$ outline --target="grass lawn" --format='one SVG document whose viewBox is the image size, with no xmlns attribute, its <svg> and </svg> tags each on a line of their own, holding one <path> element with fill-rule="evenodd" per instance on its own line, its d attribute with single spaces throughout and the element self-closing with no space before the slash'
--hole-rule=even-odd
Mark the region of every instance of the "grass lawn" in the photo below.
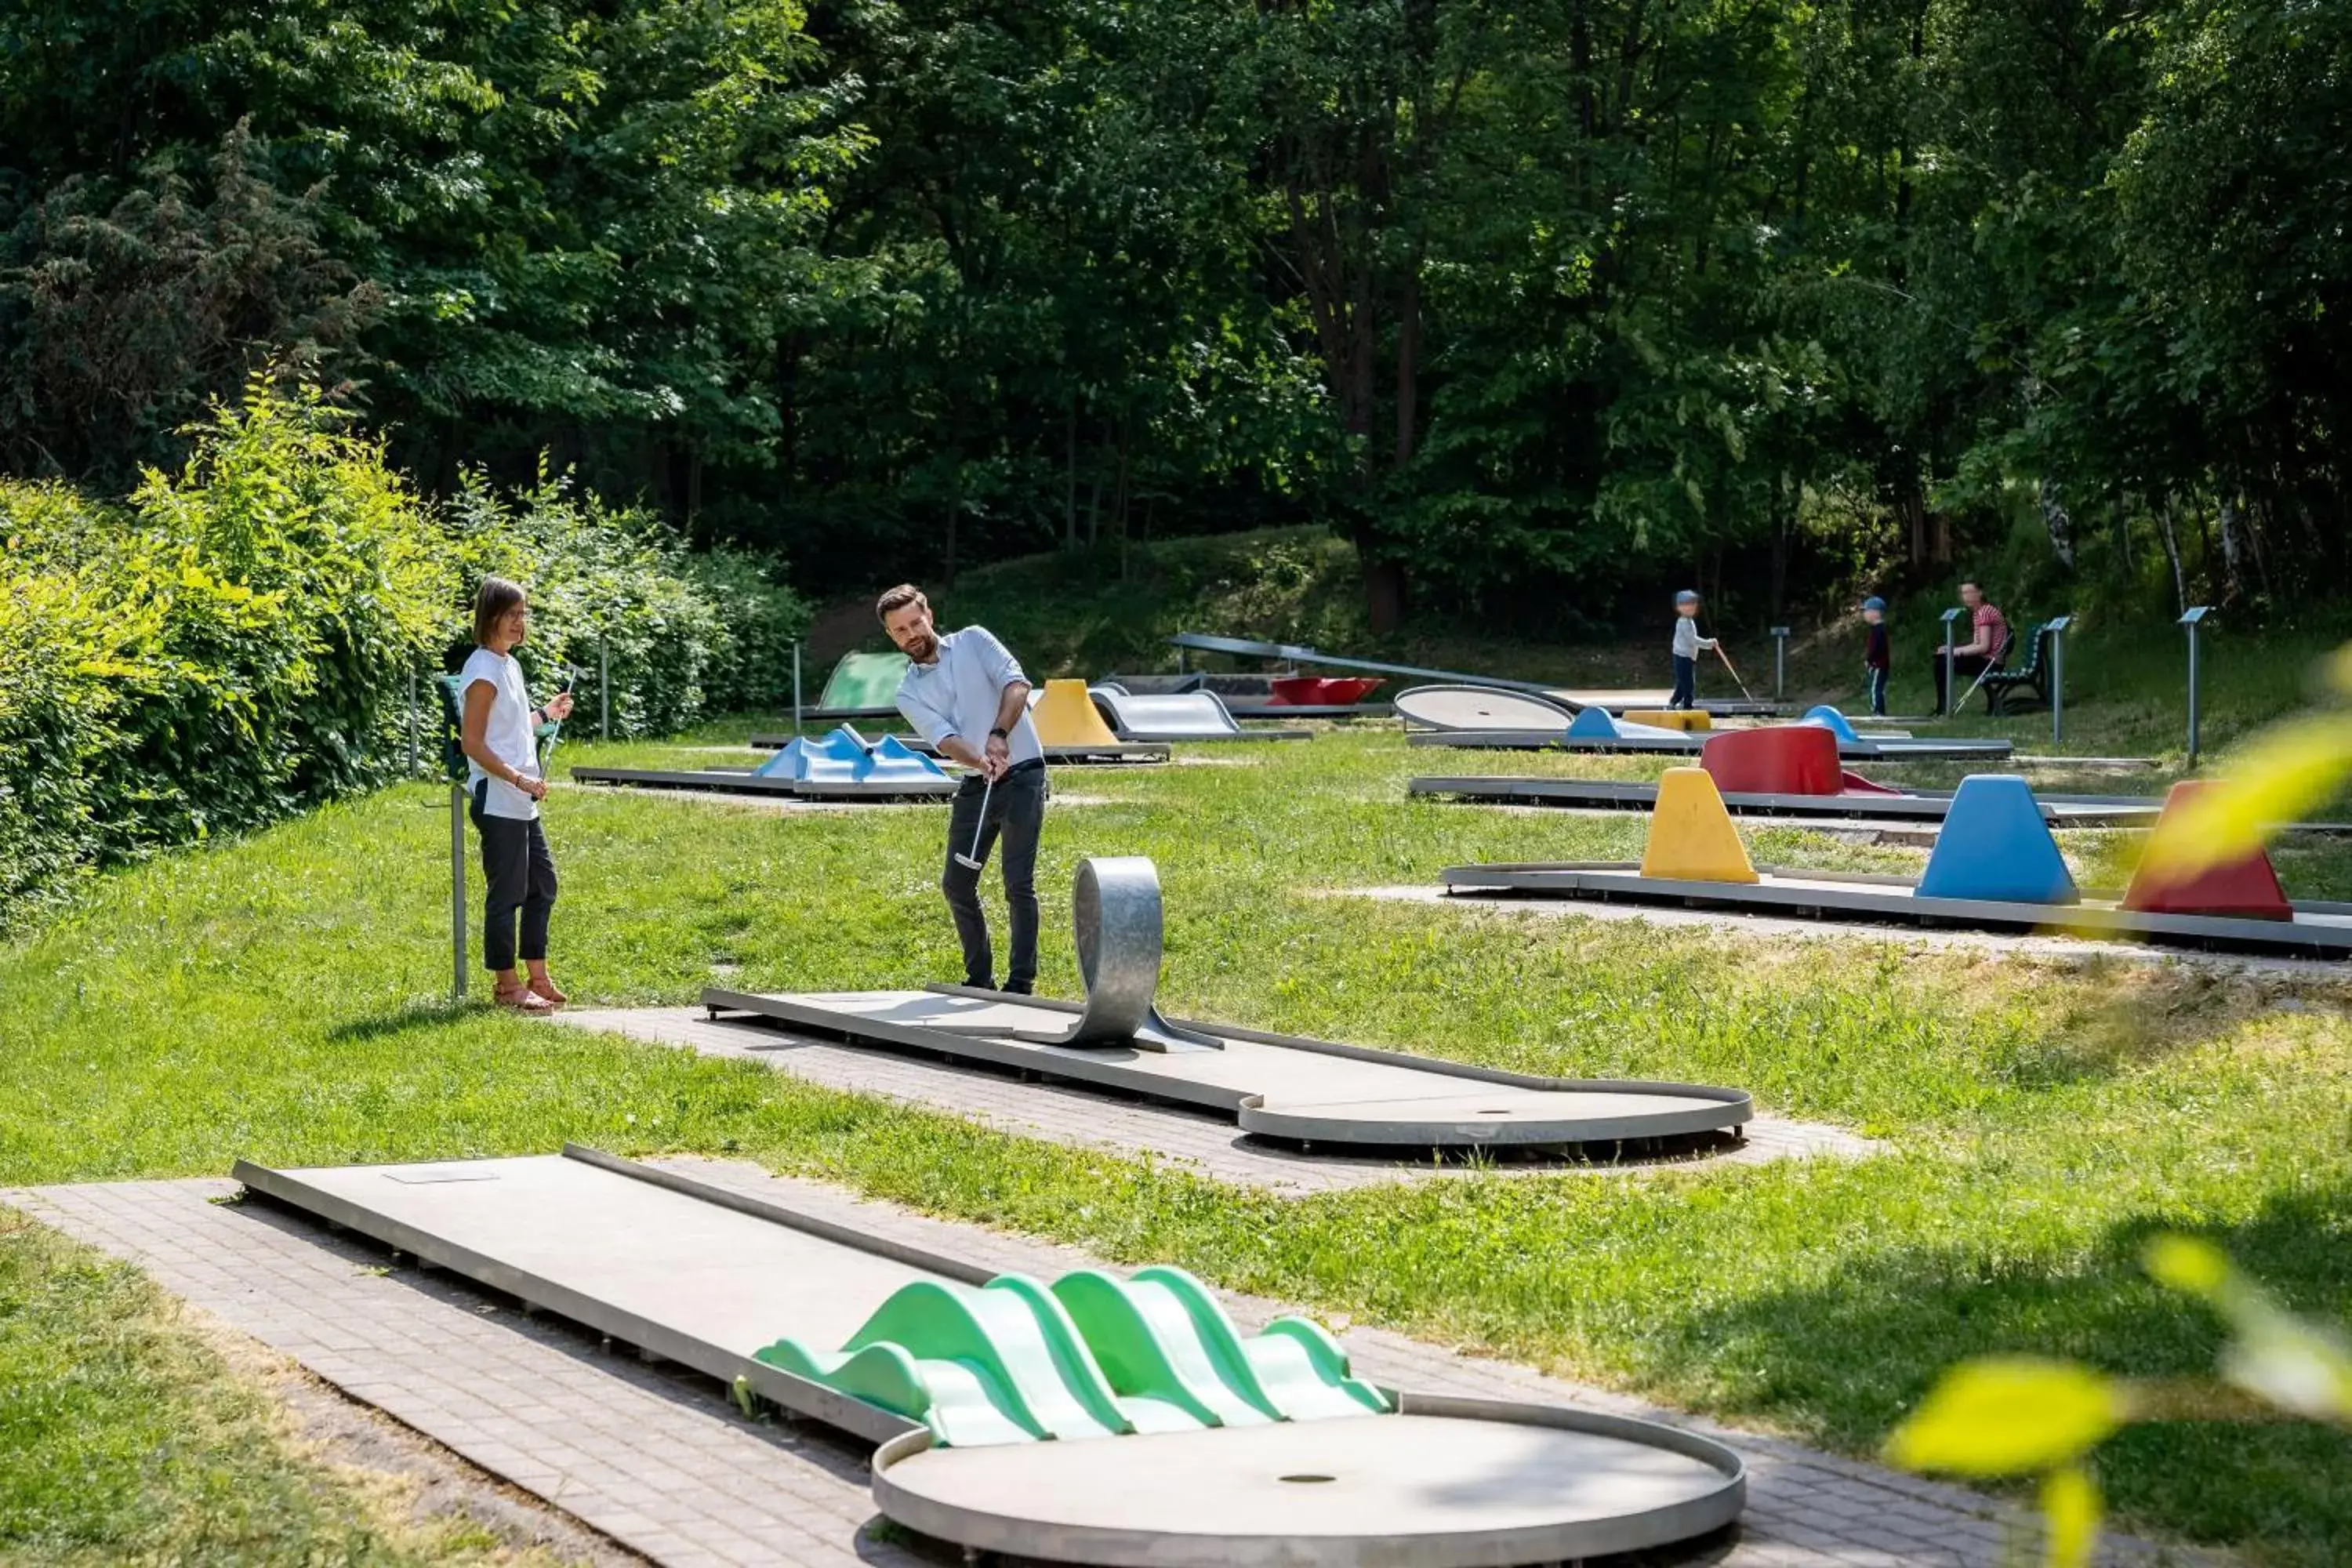
<svg viewBox="0 0 2352 1568">
<path fill-rule="evenodd" d="M 240 841 L 100 879 L 69 916 L 0 954 L 0 1184 L 224 1172 L 234 1156 L 311 1163 L 547 1151 L 567 1137 L 629 1152 L 730 1152 L 948 1215 L 1076 1243 L 1126 1262 L 1176 1261 L 1209 1278 L 1866 1453 L 1948 1361 L 1990 1349 L 2074 1355 L 2138 1376 L 2195 1376 L 2211 1368 L 2218 1325 L 2137 1277 L 2136 1245 L 2158 1225 L 2210 1233 L 2297 1306 L 2343 1321 L 2352 1279 L 2352 986 L 2133 961 L 2001 961 L 1984 954 L 1333 899 L 1332 889 L 1420 881 L 1463 859 L 1632 856 L 1645 819 L 1497 812 L 1402 798 L 1403 779 L 1424 771 L 1626 771 L 1637 763 L 1420 752 L 1375 731 L 1246 750 L 1244 765 L 1062 773 L 1057 787 L 1106 801 L 1049 816 L 1045 988 L 1076 994 L 1066 895 L 1078 856 L 1143 852 L 1159 862 L 1171 905 L 1165 1001 L 1176 1011 L 1547 1072 L 1703 1079 L 1748 1087 L 1770 1111 L 1843 1124 L 1888 1142 L 1878 1159 L 1665 1170 L 1625 1180 L 1559 1173 L 1281 1200 L 795 1083 L 777 1073 L 446 1005 L 446 796 L 408 785 Z M 550 826 L 564 878 L 558 969 L 579 1004 L 688 1003 L 709 979 L 760 988 L 881 986 L 950 976 L 953 942 L 935 889 L 944 814 L 932 807 L 801 816 L 618 792 L 564 791 Z M 2295 1565 L 2343 1562 L 2352 1533 L 2352 1436 L 2296 1425 L 2164 1423 L 2133 1430 L 2102 1454 L 2099 1471 L 2126 1522 Z M 42 1344 L 124 1320 L 131 1285 L 37 1288 L 104 1274 L 29 1232 L 1 1255 L 0 1365 L 28 1368 L 32 1420 L 0 1416 L 31 1458 L 29 1502 L 1 1486 L 0 1558 L 104 1556 L 112 1538 L 45 1526 L 77 1468 L 139 1487 L 140 1445 L 90 1446 L 120 1395 Z M 1749 831 L 1759 859 L 1901 869 L 1919 856 L 1769 827 Z M 226 1441 L 201 1364 L 151 1419 L 189 1443 Z M 2347 852 L 2319 848 L 2286 867 L 2292 891 L 2345 885 Z M 662 751 L 567 746 L 562 762 L 653 760 Z M 163 1490 L 153 1530 L 194 1528 Z"/>
</svg>

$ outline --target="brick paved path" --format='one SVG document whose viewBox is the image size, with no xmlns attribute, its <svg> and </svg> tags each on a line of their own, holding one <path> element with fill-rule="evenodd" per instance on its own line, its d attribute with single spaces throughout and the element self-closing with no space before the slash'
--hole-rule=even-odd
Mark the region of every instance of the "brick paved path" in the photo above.
<svg viewBox="0 0 2352 1568">
<path fill-rule="evenodd" d="M 702 1008 L 570 1011 L 557 1016 L 556 1022 L 688 1048 L 710 1056 L 752 1060 L 827 1087 L 893 1099 L 969 1118 L 1003 1131 L 1069 1145 L 1105 1148 L 1174 1160 L 1214 1179 L 1298 1194 L 1405 1180 L 1459 1177 L 1474 1167 L 1321 1155 L 1307 1156 L 1240 1133 L 1230 1121 L 1211 1113 L 1136 1101 L 928 1060 L 912 1055 L 839 1044 L 740 1017 L 710 1021 Z M 1711 1159 L 1752 1163 L 1795 1155 L 1865 1155 L 1878 1145 L 1838 1129 L 1759 1115 L 1748 1125 L 1746 1143 Z M 1579 1169 L 1602 1174 L 1647 1168 L 1531 1162 L 1475 1167 L 1481 1174 Z"/>
<path fill-rule="evenodd" d="M 233 1183 L 202 1179 L 0 1191 L 2 1201 L 148 1270 L 162 1286 L 301 1363 L 317 1374 L 667 1568 L 715 1565 L 912 1565 L 935 1559 L 874 1531 L 862 1450 L 800 1424 L 759 1425 L 738 1417 L 714 1384 L 600 1351 L 592 1338 L 434 1271 L 387 1267 L 383 1251 L 264 1204 L 222 1205 Z M 1748 1568 L 1891 1568 L 1906 1564 L 1990 1565 L 2000 1563 L 2003 1510 L 1979 1496 L 1679 1416 L 1505 1363 L 1473 1360 L 1380 1331 L 1351 1329 L 1343 1335 L 1361 1371 L 1379 1380 L 1431 1392 L 1544 1400 L 1668 1419 L 1734 1444 L 1750 1464 L 1750 1506 L 1738 1530 L 1643 1562 Z M 994 1267 L 1049 1274 L 1093 1261 L 1076 1251 L 918 1216 L 814 1184 L 781 1180 L 742 1164 L 684 1159 L 670 1163 L 691 1174 Z M 2103 1562 L 2195 1561 L 2113 1542 Z M 1226 1296 L 1244 1324 L 1262 1324 L 1276 1304 Z"/>
</svg>

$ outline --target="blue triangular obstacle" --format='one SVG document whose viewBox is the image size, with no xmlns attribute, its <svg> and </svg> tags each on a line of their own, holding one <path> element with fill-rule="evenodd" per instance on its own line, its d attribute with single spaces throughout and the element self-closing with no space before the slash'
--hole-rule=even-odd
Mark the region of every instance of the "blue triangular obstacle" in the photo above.
<svg viewBox="0 0 2352 1568">
<path fill-rule="evenodd" d="M 1571 738 L 1596 739 L 1616 739 L 1621 735 L 1616 721 L 1607 710 L 1598 706 L 1586 706 L 1577 713 L 1565 733 Z"/>
<path fill-rule="evenodd" d="M 1825 704 L 1815 706 L 1804 714 L 1800 722 L 1816 725 L 1829 730 L 1843 742 L 1857 742 L 1861 739 L 1844 715 L 1836 707 Z"/>
<path fill-rule="evenodd" d="M 753 770 L 754 776 L 765 778 L 795 779 L 804 775 L 808 742 L 803 738 L 796 736 L 772 756 Z"/>
<path fill-rule="evenodd" d="M 1916 890 L 1918 897 L 2052 904 L 2078 904 L 2081 896 L 2025 779 L 2015 775 L 1973 775 L 1964 778 L 1953 798 L 1933 853 Z"/>
</svg>

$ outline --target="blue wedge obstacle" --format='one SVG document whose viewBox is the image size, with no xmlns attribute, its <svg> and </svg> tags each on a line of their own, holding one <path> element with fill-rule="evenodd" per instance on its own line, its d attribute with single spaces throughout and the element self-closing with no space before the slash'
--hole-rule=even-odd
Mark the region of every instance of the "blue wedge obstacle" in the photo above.
<svg viewBox="0 0 2352 1568">
<path fill-rule="evenodd" d="M 845 724 L 816 741 L 798 736 L 754 771 L 761 778 L 860 784 L 944 779 L 948 776 L 934 760 L 913 752 L 892 736 L 870 743 Z"/>
<path fill-rule="evenodd" d="M 1588 705 L 1577 713 L 1566 731 L 1568 737 L 1586 739 L 1617 739 L 1621 732 L 1617 722 L 1607 710 L 1596 705 Z"/>
<path fill-rule="evenodd" d="M 1953 797 L 1931 858 L 1916 889 L 1916 897 L 2053 904 L 2078 904 L 2080 893 L 2025 779 L 2015 775 L 1971 775 L 1964 778 Z"/>
<path fill-rule="evenodd" d="M 1828 729 L 1843 742 L 1859 742 L 1861 738 L 1844 715 L 1833 706 L 1824 704 L 1815 706 L 1805 713 L 1800 722 L 1815 725 Z"/>
</svg>

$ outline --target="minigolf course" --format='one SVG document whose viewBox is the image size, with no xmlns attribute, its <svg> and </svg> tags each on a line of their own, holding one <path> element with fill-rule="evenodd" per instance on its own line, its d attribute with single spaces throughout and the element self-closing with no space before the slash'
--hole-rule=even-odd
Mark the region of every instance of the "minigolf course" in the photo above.
<svg viewBox="0 0 2352 1568">
<path fill-rule="evenodd" d="M 1287 1568 L 1463 1568 L 1545 1563 L 1669 1544 L 1719 1530 L 1740 1515 L 1747 1483 L 1741 1460 L 1720 1444 L 1672 1427 L 1562 1406 L 1424 1396 L 1359 1378 L 1344 1348 L 1317 1323 L 1289 1316 L 1245 1332 L 1201 1283 L 1176 1268 L 1147 1268 L 1129 1277 L 1081 1269 L 1047 1283 L 890 1239 L 682 1173 L 568 1145 L 560 1154 L 394 1165 L 280 1170 L 240 1161 L 233 1173 L 252 1196 L 351 1231 L 711 1379 L 713 1386 L 877 1444 L 870 1489 L 881 1513 L 905 1528 L 974 1552 L 1108 1565 L 1257 1564 Z"/>
<path fill-rule="evenodd" d="M 2129 939 L 2172 945 L 2326 958 L 2352 956 L 2352 904 L 2272 900 L 2277 879 L 2265 858 L 2255 858 L 2168 884 L 2147 873 L 2121 894 L 2078 888 L 2026 780 L 2010 775 L 1970 775 L 1955 793 L 1933 852 L 1917 881 L 1893 877 L 1758 869 L 1729 852 L 1738 832 L 1706 771 L 1675 768 L 1665 774 L 1643 861 L 1483 865 L 1449 868 L 1442 878 L 1448 890 L 1717 908 L 1736 916 L 1769 914 L 2010 931 L 2052 929 L 2076 935 Z M 2168 816 L 2189 796 L 2177 790 L 2166 807 Z"/>
<path fill-rule="evenodd" d="M 845 724 L 819 738 L 794 737 L 757 768 L 677 770 L 583 766 L 571 769 L 574 781 L 591 784 L 775 795 L 818 801 L 877 801 L 943 798 L 959 788 L 959 780 L 932 758 L 915 752 L 892 736 L 871 742 Z"/>
<path fill-rule="evenodd" d="M 1711 733 L 1686 716 L 1675 713 L 1651 714 L 1674 724 L 1640 722 L 1590 705 L 1578 711 L 1565 727 L 1422 729 L 1408 736 L 1412 745 L 1494 750 L 1555 750 L 1572 752 L 1696 756 L 1724 732 Z M 1843 759 L 1894 762 L 1998 760 L 2011 755 L 2012 744 L 2007 740 L 1927 739 L 1891 736 L 1863 738 L 1842 735 L 1820 719 L 1767 729 L 1821 729 L 1829 734 Z"/>
<path fill-rule="evenodd" d="M 1754 1113 L 1750 1097 L 1740 1089 L 1676 1083 L 1562 1079 L 1511 1073 L 1406 1054 L 1163 1017 L 1153 1001 L 1161 962 L 1162 908 L 1156 871 L 1141 858 L 1105 858 L 1081 863 L 1073 915 L 1087 999 L 1077 1004 L 947 986 L 929 990 L 767 994 L 711 987 L 702 998 L 711 1016 L 747 1014 L 856 1044 L 906 1050 L 1220 1113 L 1246 1133 L 1290 1144 L 1410 1152 L 1492 1149 L 1547 1150 L 1715 1135 L 1740 1130 Z"/>
<path fill-rule="evenodd" d="M 1698 751 L 1698 765 L 1714 779 L 1726 809 L 1733 815 L 1940 823 L 1951 808 L 1953 792 L 1896 789 L 1846 770 L 1835 730 L 1828 725 L 1800 723 L 1713 733 Z M 1547 805 L 1570 808 L 1653 809 L 1659 800 L 1659 785 L 1643 783 L 1499 775 L 1418 776 L 1408 784 L 1408 794 L 1491 803 Z M 2063 826 L 2136 826 L 2155 822 L 2160 803 L 2147 796 L 2039 793 L 2034 803 L 2047 822 Z"/>
</svg>

